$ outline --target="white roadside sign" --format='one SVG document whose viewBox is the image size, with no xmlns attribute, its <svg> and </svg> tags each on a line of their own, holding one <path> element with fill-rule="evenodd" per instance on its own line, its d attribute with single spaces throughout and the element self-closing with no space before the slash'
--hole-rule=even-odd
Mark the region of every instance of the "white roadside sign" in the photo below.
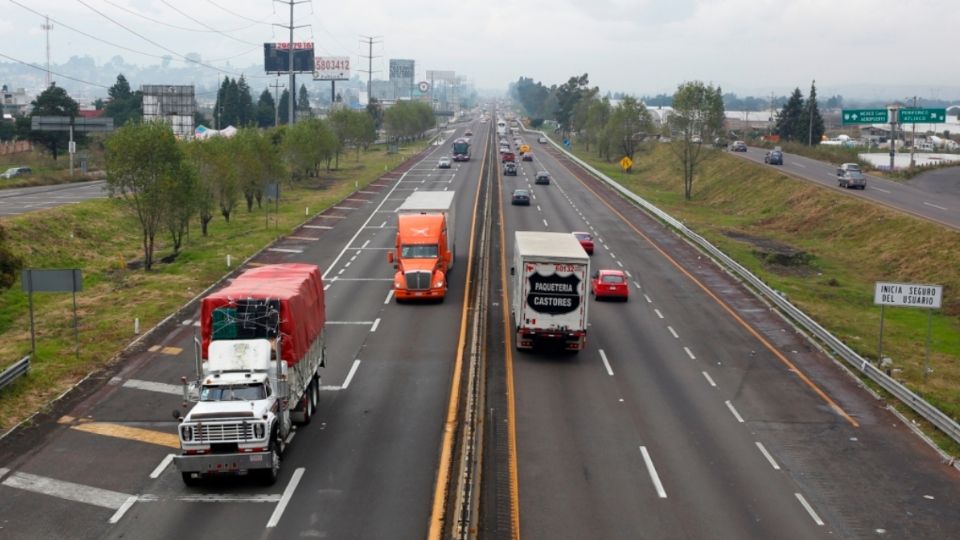
<svg viewBox="0 0 960 540">
<path fill-rule="evenodd" d="M 877 305 L 886 305 L 906 307 L 918 307 L 932 309 L 940 309 L 942 300 L 942 286 L 940 285 L 876 282 L 874 302 Z"/>
</svg>

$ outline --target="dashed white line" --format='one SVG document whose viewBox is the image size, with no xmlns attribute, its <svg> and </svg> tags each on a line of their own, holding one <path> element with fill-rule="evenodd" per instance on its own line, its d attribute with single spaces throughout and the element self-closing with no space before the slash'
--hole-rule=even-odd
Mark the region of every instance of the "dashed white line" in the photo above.
<svg viewBox="0 0 960 540">
<path fill-rule="evenodd" d="M 379 228 L 384 228 L 386 226 L 387 222 L 388 221 L 384 221 L 384 222 L 380 224 Z"/>
<path fill-rule="evenodd" d="M 270 518 L 266 526 L 268 528 L 274 528 L 278 523 L 283 513 L 302 477 L 305 471 L 305 468 L 301 467 L 295 470 L 290 482 L 285 489 L 278 504 Z"/>
<path fill-rule="evenodd" d="M 660 310 L 655 308 L 655 310 L 654 310 L 657 316 L 661 319 L 665 318 L 664 317 L 662 313 L 659 311 Z"/>
<path fill-rule="evenodd" d="M 640 446 L 640 449 L 649 474 L 657 492 L 659 498 L 667 498 L 667 495 L 665 491 L 648 452 L 645 446 Z"/>
<path fill-rule="evenodd" d="M 297 433 L 295 429 L 292 429 L 288 435 L 285 440 L 285 444 L 289 445 L 294 438 L 296 434 Z"/>
<path fill-rule="evenodd" d="M 345 380 L 340 389 L 347 389 L 358 368 L 360 364 L 360 359 L 356 359 L 353 364 Z"/>
<path fill-rule="evenodd" d="M 302 249 L 279 248 L 268 248 L 267 251 L 283 253 L 300 254 L 304 253 Z"/>
<path fill-rule="evenodd" d="M 632 275 L 629 270 L 625 270 L 625 275 L 626 273 L 627 277 L 632 279 Z"/>
<path fill-rule="evenodd" d="M 684 350 L 690 359 L 695 360 L 696 358 L 692 352 L 687 346 L 683 347 Z"/>
<path fill-rule="evenodd" d="M 548 227 L 548 223 L 546 219 L 543 219 L 544 226 L 547 227 Z"/>
<path fill-rule="evenodd" d="M 345 271 L 345 268 L 343 268 L 338 271 L 338 275 L 342 275 Z"/>
<path fill-rule="evenodd" d="M 730 411 L 732 413 L 739 423 L 744 423 L 743 419 L 735 408 L 731 401 L 728 400 L 724 402 Z"/>
<path fill-rule="evenodd" d="M 370 328 L 370 332 L 375 332 L 377 329 L 380 323 L 381 319 L 377 317 L 373 323 Z"/>
<path fill-rule="evenodd" d="M 160 463 L 151 473 L 149 476 L 152 480 L 158 478 L 167 467 L 170 463 L 174 457 L 174 454 L 167 454 L 166 456 Z"/>
<path fill-rule="evenodd" d="M 606 370 L 610 376 L 611 376 L 615 375 L 609 363 L 604 351 L 600 348 L 599 353 Z"/>
<path fill-rule="evenodd" d="M 384 302 L 385 305 L 390 303 L 390 302 L 393 297 L 394 293 L 394 289 L 391 288 L 388 292 L 388 293 Z"/>
<path fill-rule="evenodd" d="M 617 262 L 616 260 L 617 265 L 622 268 L 624 266 L 623 263 L 618 260 Z"/>
<path fill-rule="evenodd" d="M 182 395 L 183 391 L 181 386 L 172 384 L 132 379 L 124 381 L 123 387 L 174 395 Z"/>
<path fill-rule="evenodd" d="M 949 209 L 946 208 L 932 203 L 927 202 L 923 202 L 924 205 L 932 207 L 941 210 L 945 211 Z"/>
<path fill-rule="evenodd" d="M 716 383 L 714 381 L 707 371 L 702 371 L 702 373 L 705 378 L 712 387 L 717 387 Z"/>
<path fill-rule="evenodd" d="M 369 239 L 365 241 L 365 243 L 360 247 L 362 248 L 360 249 L 365 248 L 369 245 L 370 241 L 370 239 Z"/>
<path fill-rule="evenodd" d="M 649 303 L 652 303 L 652 301 L 650 297 L 648 295 L 644 294 L 644 296 L 645 300 Z M 638 287 L 639 289 L 639 285 L 637 285 Z"/>
<path fill-rule="evenodd" d="M 324 286 L 324 291 L 328 290 L 331 287 L 332 283 L 329 283 Z"/>
<path fill-rule="evenodd" d="M 612 252 L 610 252 L 610 257 L 614 259 L 616 259 L 617 258 L 615 254 Z M 606 244 L 603 245 L 606 247 Z"/>
<path fill-rule="evenodd" d="M 768 461 L 774 470 L 780 470 L 780 467 L 769 452 L 767 451 L 762 443 L 758 441 L 754 441 L 757 447 L 765 457 Z"/>
<path fill-rule="evenodd" d="M 27 473 L 16 472 L 1 483 L 5 486 L 73 501 L 116 510 L 122 507 L 131 495 L 123 493 L 35 475 Z"/>
<path fill-rule="evenodd" d="M 891 191 L 875 187 L 873 187 L 870 189 L 877 191 L 879 191 L 883 193 L 890 194 L 891 192 Z"/>
<path fill-rule="evenodd" d="M 135 495 L 130 495 L 111 517 L 107 522 L 111 524 L 116 524 L 123 516 L 133 505 L 139 498 Z"/>
<path fill-rule="evenodd" d="M 668 330 L 673 336 L 673 337 L 678 339 L 679 337 L 677 333 L 672 327 L 673 326 L 667 326 Z"/>
<path fill-rule="evenodd" d="M 638 289 L 642 288 L 641 287 L 640 284 L 636 281 L 633 281 L 634 286 Z M 649 302 L 649 299 L 648 300 Z"/>
<path fill-rule="evenodd" d="M 326 325 L 372 325 L 374 321 L 326 321 Z"/>
<path fill-rule="evenodd" d="M 823 526 L 824 523 L 811 506 L 800 493 L 795 493 L 796 498 L 797 498 L 814 521 L 818 526 Z"/>
</svg>

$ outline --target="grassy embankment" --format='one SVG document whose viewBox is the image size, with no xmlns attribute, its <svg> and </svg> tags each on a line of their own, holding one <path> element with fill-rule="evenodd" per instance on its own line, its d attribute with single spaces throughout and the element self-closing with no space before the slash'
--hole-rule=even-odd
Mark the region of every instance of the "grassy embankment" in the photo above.
<svg viewBox="0 0 960 540">
<path fill-rule="evenodd" d="M 243 201 L 227 223 L 218 214 L 211 223 L 208 237 L 203 237 L 195 221 L 179 256 L 172 263 L 158 263 L 153 271 L 120 269 L 127 263 L 143 259 L 139 224 L 113 200 L 97 200 L 2 219 L 11 245 L 25 257 L 27 268 L 82 268 L 84 281 L 82 292 L 77 295 L 80 344 L 79 359 L 74 354 L 71 294 L 38 292 L 34 297 L 37 349 L 29 374 L 0 393 L 0 433 L 32 413 L 90 372 L 104 366 L 134 338 L 134 319 L 139 317 L 142 330 L 152 327 L 229 271 L 224 260 L 229 253 L 235 265 L 305 220 L 305 208 L 313 215 L 343 199 L 358 186 L 362 188 L 424 146 L 422 141 L 401 147 L 400 154 L 388 155 L 381 145 L 363 153 L 358 163 L 353 152 L 341 157 L 340 170 L 327 173 L 305 185 L 284 187 L 278 215 L 271 208 L 269 228 L 265 227 L 265 211 L 255 208 L 249 214 Z M 27 298 L 19 282 L 0 294 L 0 369 L 29 353 L 30 339 Z M 171 253 L 167 235 L 158 235 L 157 260 Z"/>
<path fill-rule="evenodd" d="M 924 385 L 923 370 L 927 329 L 927 309 L 890 308 L 885 312 L 884 355 L 893 359 L 893 374 L 953 418 L 960 416 L 960 233 L 784 175 L 769 167 L 755 164 L 719 152 L 703 165 L 694 183 L 694 200 L 683 200 L 682 182 L 676 160 L 665 143 L 637 153 L 632 174 L 623 173 L 615 163 L 607 163 L 576 145 L 576 153 L 609 176 L 688 225 L 776 289 L 785 292 L 790 300 L 862 355 L 876 360 L 881 309 L 873 304 L 874 283 L 878 280 L 944 284 L 944 308 L 933 313 L 930 363 L 933 371 Z M 805 253 L 797 265 L 768 264 L 770 242 Z"/>
<path fill-rule="evenodd" d="M 59 155 L 57 160 L 53 160 L 50 154 L 43 145 L 35 145 L 33 151 L 14 154 L 0 155 L 0 173 L 10 168 L 23 166 L 30 167 L 33 172 L 29 175 L 6 180 L 0 180 L 0 188 L 23 187 L 59 184 L 94 180 L 102 178 L 103 154 L 101 138 L 88 137 L 88 143 L 75 155 L 74 166 L 74 177 L 69 175 L 69 155 L 65 150 Z M 81 155 L 87 159 L 88 175 L 81 175 L 80 162 Z"/>
</svg>

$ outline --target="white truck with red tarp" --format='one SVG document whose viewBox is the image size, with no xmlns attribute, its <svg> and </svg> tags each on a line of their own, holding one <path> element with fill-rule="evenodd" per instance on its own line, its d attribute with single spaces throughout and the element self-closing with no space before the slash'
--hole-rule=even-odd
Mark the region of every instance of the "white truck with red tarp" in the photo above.
<svg viewBox="0 0 960 540">
<path fill-rule="evenodd" d="M 529 349 L 552 342 L 572 351 L 580 351 L 585 347 L 587 327 L 587 297 L 589 289 L 589 257 L 573 234 L 548 232 L 516 231 L 514 245 L 512 310 L 516 333 L 516 348 Z"/>
<path fill-rule="evenodd" d="M 225 473 L 259 473 L 265 483 L 271 484 L 277 480 L 280 458 L 294 422 L 308 424 L 319 398 L 320 370 L 325 364 L 325 310 L 322 278 L 318 266 L 309 264 L 276 264 L 251 269 L 238 276 L 227 286 L 201 300 L 201 339 L 198 343 L 197 380 L 190 386 L 184 377 L 184 408 L 191 401 L 197 401 L 184 417 L 178 409 L 173 414 L 180 422 L 178 429 L 182 453 L 173 460 L 187 485 L 192 485 L 206 475 Z"/>
</svg>

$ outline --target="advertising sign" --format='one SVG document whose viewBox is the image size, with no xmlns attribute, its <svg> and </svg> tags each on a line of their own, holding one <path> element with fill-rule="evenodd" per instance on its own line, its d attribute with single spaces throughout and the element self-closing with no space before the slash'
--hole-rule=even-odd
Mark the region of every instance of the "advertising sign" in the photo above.
<svg viewBox="0 0 960 540">
<path fill-rule="evenodd" d="M 529 285 L 526 301 L 528 306 L 537 312 L 546 314 L 555 315 L 570 313 L 580 308 L 580 296 L 579 291 L 580 279 L 574 272 L 563 275 L 556 273 L 544 275 L 538 271 L 528 275 Z"/>
<path fill-rule="evenodd" d="M 289 73 L 290 43 L 285 42 L 281 43 L 264 43 L 264 67 L 266 73 Z M 312 42 L 293 42 L 293 73 L 314 73 L 314 47 Z"/>
<path fill-rule="evenodd" d="M 315 57 L 314 70 L 314 80 L 331 81 L 349 80 L 350 76 L 350 57 L 344 56 L 336 56 L 334 57 Z"/>
<path fill-rule="evenodd" d="M 414 71 L 415 61 L 406 59 L 389 59 L 389 79 L 393 81 L 397 80 L 406 81 L 411 84 L 414 77 Z"/>
</svg>

